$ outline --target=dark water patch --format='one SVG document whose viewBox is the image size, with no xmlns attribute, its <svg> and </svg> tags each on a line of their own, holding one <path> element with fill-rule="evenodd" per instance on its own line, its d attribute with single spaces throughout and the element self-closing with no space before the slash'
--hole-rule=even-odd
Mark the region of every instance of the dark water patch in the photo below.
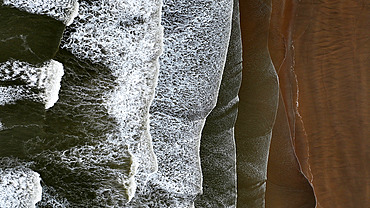
<svg viewBox="0 0 370 208">
<path fill-rule="evenodd" d="M 0 130 L 0 157 L 7 157 L 11 156 L 25 159 L 26 155 L 26 151 L 25 142 L 33 138 L 44 135 L 43 129 L 45 118 L 45 111 L 44 104 L 32 101 L 22 100 L 24 101 L 17 101 L 15 104 L 11 104 L 3 106 L 0 105 L 0 117 L 2 125 L 3 130 Z"/>
<path fill-rule="evenodd" d="M 65 27 L 63 23 L 45 15 L 37 15 L 28 13 L 17 9 L 4 6 L 0 6 L 0 62 L 4 62 L 11 58 L 32 63 L 41 63 L 54 57 L 58 49 L 63 32 Z"/>
</svg>

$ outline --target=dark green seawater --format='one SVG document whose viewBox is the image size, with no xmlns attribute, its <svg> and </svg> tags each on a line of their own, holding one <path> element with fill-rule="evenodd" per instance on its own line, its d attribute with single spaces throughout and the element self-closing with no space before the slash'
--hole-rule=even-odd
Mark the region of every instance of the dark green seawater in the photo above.
<svg viewBox="0 0 370 208">
<path fill-rule="evenodd" d="M 36 64 L 37 63 L 41 63 L 54 57 L 58 49 L 63 32 L 65 27 L 63 23 L 47 16 L 31 14 L 17 9 L 3 6 L 0 6 L 0 62 L 6 61 L 11 58 Z"/>
<path fill-rule="evenodd" d="M 131 161 L 126 147 L 119 147 L 120 155 L 113 155 L 114 159 L 110 159 L 112 153 L 104 142 L 109 134 L 114 134 L 117 125 L 114 119 L 108 114 L 103 101 L 104 95 L 114 87 L 114 78 L 110 70 L 99 64 L 92 64 L 88 61 L 80 60 L 65 50 L 59 50 L 59 45 L 65 28 L 64 24 L 47 16 L 30 14 L 16 9 L 0 6 L 0 62 L 5 62 L 13 59 L 27 62 L 36 67 L 42 66 L 43 62 L 52 58 L 63 64 L 64 70 L 58 102 L 51 108 L 46 110 L 44 104 L 41 99 L 37 99 L 38 90 L 24 82 L 22 71 L 11 80 L 3 78 L 10 74 L 14 75 L 15 71 L 6 72 L 0 70 L 0 85 L 3 89 L 20 87 L 31 92 L 32 96 L 25 95 L 20 100 L 0 106 L 0 158 L 17 158 L 24 162 L 32 162 L 30 168 L 41 175 L 43 187 L 43 201 L 38 203 L 38 207 L 48 207 L 57 204 L 74 207 L 79 206 L 89 207 L 94 206 L 107 206 L 128 201 L 125 197 L 119 200 L 110 198 L 115 195 L 126 196 L 126 188 L 114 181 L 118 175 L 127 176 L 130 171 Z M 104 197 L 97 196 L 96 190 L 106 186 L 106 191 L 100 192 Z M 5 96 L 4 91 L 0 91 L 0 96 Z M 110 194 L 112 190 L 121 193 Z"/>
</svg>

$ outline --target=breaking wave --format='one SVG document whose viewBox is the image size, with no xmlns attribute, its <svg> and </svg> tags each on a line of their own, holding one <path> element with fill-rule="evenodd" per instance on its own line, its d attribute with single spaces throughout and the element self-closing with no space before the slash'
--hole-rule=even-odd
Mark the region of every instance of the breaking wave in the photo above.
<svg viewBox="0 0 370 208">
<path fill-rule="evenodd" d="M 22 100 L 26 99 L 43 102 L 46 109 L 50 108 L 57 102 L 59 93 L 61 80 L 64 73 L 62 64 L 54 60 L 49 61 L 39 66 L 15 60 L 11 60 L 0 64 L 0 82 L 4 83 L 9 86 L 0 86 L 0 105 L 11 104 L 18 100 Z"/>
</svg>

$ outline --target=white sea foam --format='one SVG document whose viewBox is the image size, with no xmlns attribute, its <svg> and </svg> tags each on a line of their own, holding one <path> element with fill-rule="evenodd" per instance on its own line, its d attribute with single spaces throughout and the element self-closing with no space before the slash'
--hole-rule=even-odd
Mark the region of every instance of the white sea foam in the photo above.
<svg viewBox="0 0 370 208">
<path fill-rule="evenodd" d="M 67 16 L 65 20 L 64 21 L 66 25 L 67 26 L 68 26 L 72 24 L 74 19 L 78 16 L 79 6 L 79 5 L 78 1 L 74 1 L 74 4 L 71 9 L 69 14 L 71 15 Z"/>
<path fill-rule="evenodd" d="M 201 133 L 207 116 L 216 104 L 219 87 L 225 63 L 228 44 L 231 30 L 232 0 L 202 0 L 198 1 L 180 0 L 164 0 L 162 22 L 164 29 L 164 52 L 160 59 L 160 67 L 158 83 L 156 90 L 156 95 L 151 108 L 151 124 L 150 133 L 153 139 L 154 150 L 158 159 L 158 172 L 152 176 L 150 182 L 152 190 L 144 190 L 141 198 L 131 207 L 136 207 L 141 204 L 140 200 L 146 200 L 145 203 L 158 207 L 191 207 L 195 196 L 202 192 L 202 177 L 200 165 L 199 148 Z"/>
<path fill-rule="evenodd" d="M 73 22 L 73 19 L 77 16 L 78 10 L 79 5 L 77 0 L 57 0 L 59 1 L 53 0 L 3 0 L 3 5 L 7 5 L 26 11 L 30 13 L 37 14 L 47 15 L 60 21 L 64 22 L 64 24 L 69 25 Z"/>
<path fill-rule="evenodd" d="M 157 170 L 156 158 L 153 152 L 149 130 L 149 107 L 153 99 L 157 78 L 159 66 L 158 58 L 162 51 L 162 40 L 163 32 L 160 23 L 161 0 L 105 0 L 92 2 L 82 1 L 79 8 L 79 15 L 68 29 L 68 37 L 62 40 L 61 47 L 66 49 L 79 58 L 102 64 L 111 70 L 116 79 L 111 81 L 115 83 L 115 88 L 105 93 L 105 106 L 108 112 L 116 121 L 118 131 L 107 135 L 108 140 L 100 142 L 103 147 L 112 152 L 122 154 L 120 148 L 112 148 L 112 144 L 118 147 L 128 147 L 129 153 L 132 157 L 131 170 L 128 176 L 120 175 L 121 181 L 126 188 L 129 201 L 135 196 L 136 186 L 144 184 L 148 176 Z M 100 154 L 99 151 L 90 154 Z"/>
<path fill-rule="evenodd" d="M 60 88 L 60 83 L 64 72 L 62 64 L 54 60 L 47 61 L 40 66 L 33 65 L 28 63 L 15 60 L 11 60 L 0 64 L 0 82 L 21 82 L 21 85 L 10 85 L 6 87 L 0 87 L 0 105 L 11 104 L 18 100 L 27 99 L 37 101 L 45 102 L 45 108 L 47 109 L 53 106 L 57 101 Z M 40 92 L 35 92 L 33 89 L 36 89 Z"/>
<path fill-rule="evenodd" d="M 127 189 L 128 201 L 131 201 L 135 194 L 137 188 L 137 184 L 135 180 L 135 176 L 136 176 L 139 164 L 137 162 L 134 156 L 132 156 L 131 159 L 131 166 L 129 176 L 129 178 L 126 183 L 128 184 L 126 185 Z"/>
<path fill-rule="evenodd" d="M 18 100 L 30 98 L 30 94 L 32 98 L 31 99 L 35 98 L 32 93 L 22 86 L 10 86 L 4 87 L 0 86 L 0 105 L 11 104 L 13 104 Z"/>
<path fill-rule="evenodd" d="M 42 188 L 40 182 L 40 175 L 37 173 L 27 168 L 20 167 L 10 168 L 6 168 L 2 167 L 4 168 L 0 168 L 0 207 L 11 207 L 30 208 L 34 208 L 36 203 L 41 200 L 42 192 Z"/>
<path fill-rule="evenodd" d="M 62 208 L 71 207 L 71 204 L 64 198 L 59 195 L 54 188 L 47 186 L 43 184 L 42 187 L 42 201 L 37 204 L 38 206 L 36 207 L 45 207 Z"/>
<path fill-rule="evenodd" d="M 52 60 L 41 70 L 45 72 L 40 74 L 42 75 L 41 79 L 39 81 L 39 87 L 43 89 L 44 89 L 44 94 L 43 98 L 45 103 L 45 108 L 48 109 L 52 107 L 57 101 L 59 97 L 58 96 L 61 85 L 61 81 L 64 74 L 63 65 L 56 61 Z"/>
</svg>

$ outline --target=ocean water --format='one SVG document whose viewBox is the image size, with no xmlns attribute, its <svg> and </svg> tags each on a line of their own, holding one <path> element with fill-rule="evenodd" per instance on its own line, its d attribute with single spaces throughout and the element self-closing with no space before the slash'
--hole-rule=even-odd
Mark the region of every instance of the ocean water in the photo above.
<svg viewBox="0 0 370 208">
<path fill-rule="evenodd" d="M 28 192 L 12 195 L 7 186 L 0 186 L 0 193 L 16 202 L 34 204 L 38 207 L 194 207 L 194 199 L 203 192 L 202 186 L 203 180 L 199 154 L 201 134 L 207 117 L 216 104 L 230 38 L 233 2 L 229 0 L 174 1 L 168 0 L 129 0 L 77 1 L 67 0 L 58 2 L 45 0 L 21 1 L 4 0 L 2 8 L 5 14 L 14 17 L 19 10 L 32 16 L 34 22 L 58 21 L 64 26 L 55 28 L 55 33 L 32 39 L 21 39 L 30 46 L 31 42 L 41 42 L 47 37 L 59 38 L 57 51 L 44 52 L 53 59 L 29 59 L 11 55 L 0 63 L 0 157 L 17 161 L 18 166 L 0 163 L 0 178 L 6 181 L 21 181 L 19 187 L 26 182 Z M 14 29 L 1 40 L 19 36 Z M 45 24 L 37 28 L 42 34 L 51 25 Z M 39 54 L 30 47 L 29 54 Z M 0 50 L 7 42 L 3 40 L 0 44 Z M 18 49 L 13 52 L 18 55 L 23 48 Z M 11 172 L 16 178 L 9 178 Z M 1 206 L 5 203 L 0 200 Z"/>
<path fill-rule="evenodd" d="M 39 16 L 41 15 L 31 13 L 8 6 L 0 6 L 0 16 L 1 14 L 0 23 L 1 27 L 0 40 L 0 62 L 5 62 L 10 60 L 8 59 L 14 59 L 34 64 L 39 64 L 48 61 L 54 57 L 59 47 L 60 42 L 65 26 L 62 22 L 46 15 Z"/>
</svg>

